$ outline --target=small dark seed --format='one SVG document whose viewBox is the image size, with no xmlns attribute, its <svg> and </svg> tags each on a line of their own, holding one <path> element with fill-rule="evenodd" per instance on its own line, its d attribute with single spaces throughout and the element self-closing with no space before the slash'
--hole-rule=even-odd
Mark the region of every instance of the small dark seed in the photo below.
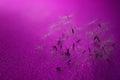
<svg viewBox="0 0 120 80">
<path fill-rule="evenodd" d="M 70 53 L 68 48 L 66 53 L 65 51 L 65 55 L 67 56 L 70 56 Z"/>
<path fill-rule="evenodd" d="M 101 24 L 99 24 L 98 25 L 101 29 Z"/>
<path fill-rule="evenodd" d="M 110 63 L 110 59 L 107 58 L 106 61 Z"/>
<path fill-rule="evenodd" d="M 91 53 L 91 49 L 89 48 L 88 47 L 89 53 Z"/>
<path fill-rule="evenodd" d="M 68 63 L 67 61 L 68 65 L 71 63 L 71 60 L 72 59 L 68 60 Z"/>
<path fill-rule="evenodd" d="M 96 35 L 94 38 L 94 40 L 98 40 L 96 41 L 100 42 L 100 40 L 98 36 Z"/>
<path fill-rule="evenodd" d="M 81 53 L 83 54 L 87 51 L 85 50 Z"/>
<path fill-rule="evenodd" d="M 57 47 L 55 46 L 53 46 L 51 47 L 57 51 Z"/>
<path fill-rule="evenodd" d="M 81 40 L 79 39 L 75 42 L 79 43 Z"/>
<path fill-rule="evenodd" d="M 58 71 L 61 71 L 61 67 L 56 67 L 57 72 Z"/>
<path fill-rule="evenodd" d="M 72 27 L 72 32 L 74 35 L 74 29 Z"/>
</svg>

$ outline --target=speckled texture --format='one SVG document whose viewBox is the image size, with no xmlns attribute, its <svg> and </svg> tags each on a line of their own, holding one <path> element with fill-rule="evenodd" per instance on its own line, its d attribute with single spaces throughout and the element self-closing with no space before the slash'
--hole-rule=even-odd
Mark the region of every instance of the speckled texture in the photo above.
<svg viewBox="0 0 120 80">
<path fill-rule="evenodd" d="M 119 24 L 119 1 L 115 0 L 114 1 L 110 0 L 70 0 L 12 0 L 1 0 L 0 3 L 0 80 L 120 80 L 120 57 L 119 53 L 120 49 L 119 42 L 120 38 L 119 31 L 120 31 Z"/>
</svg>

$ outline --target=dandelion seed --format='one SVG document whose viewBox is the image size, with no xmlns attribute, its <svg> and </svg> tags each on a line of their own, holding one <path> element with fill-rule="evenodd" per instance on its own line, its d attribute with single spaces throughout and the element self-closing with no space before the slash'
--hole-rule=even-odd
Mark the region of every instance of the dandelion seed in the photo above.
<svg viewBox="0 0 120 80">
<path fill-rule="evenodd" d="M 94 40 L 98 40 L 96 41 L 100 42 L 100 40 L 98 36 L 96 35 L 94 38 Z"/>
<path fill-rule="evenodd" d="M 65 55 L 67 56 L 70 56 L 70 53 L 68 48 L 66 53 L 65 51 Z"/>
<path fill-rule="evenodd" d="M 67 61 L 68 65 L 71 63 L 71 60 L 72 59 L 68 60 L 68 63 Z"/>
<path fill-rule="evenodd" d="M 74 29 L 72 27 L 72 32 L 74 35 Z"/>
<path fill-rule="evenodd" d="M 109 63 L 110 63 L 110 59 L 108 58 L 105 60 Z"/>
<path fill-rule="evenodd" d="M 53 49 L 57 51 L 57 46 L 52 46 Z"/>
<path fill-rule="evenodd" d="M 61 71 L 61 67 L 56 67 L 56 70 L 60 72 Z"/>
</svg>

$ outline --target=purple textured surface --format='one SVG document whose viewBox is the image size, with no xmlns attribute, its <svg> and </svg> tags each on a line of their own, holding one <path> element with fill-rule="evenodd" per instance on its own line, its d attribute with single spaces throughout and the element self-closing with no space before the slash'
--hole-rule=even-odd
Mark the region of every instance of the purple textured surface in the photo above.
<svg viewBox="0 0 120 80">
<path fill-rule="evenodd" d="M 120 25 L 119 6 L 120 2 L 117 0 L 0 0 L 0 80 L 120 80 L 120 53 L 119 55 L 120 49 Z M 103 44 L 105 40 L 110 40 L 116 45 L 110 52 L 111 44 L 106 44 L 105 50 L 109 52 L 104 52 Z M 61 49 L 60 45 L 62 44 L 56 45 L 61 36 L 63 40 Z M 92 36 L 91 33 L 97 29 L 101 31 L 97 33 L 95 32 Z M 102 56 L 98 54 L 96 53 L 103 53 Z M 70 22 L 69 21 L 69 16 L 71 17 Z M 96 40 L 98 42 L 92 42 Z M 81 40 L 79 44 L 79 39 Z M 88 54 L 91 52 L 93 54 Z M 101 24 L 101 28 L 99 24 Z M 74 42 L 78 41 L 78 43 Z M 105 30 L 108 29 L 108 31 Z M 99 40 L 100 37 L 100 42 Z"/>
</svg>

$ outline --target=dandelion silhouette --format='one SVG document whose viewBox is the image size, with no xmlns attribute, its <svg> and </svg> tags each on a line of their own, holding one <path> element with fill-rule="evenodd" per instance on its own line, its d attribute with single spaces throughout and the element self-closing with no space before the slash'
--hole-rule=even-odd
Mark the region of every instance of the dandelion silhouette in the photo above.
<svg viewBox="0 0 120 80">
<path fill-rule="evenodd" d="M 109 36 L 105 33 L 108 31 L 109 31 L 107 27 L 108 26 L 102 25 L 105 23 L 97 23 L 100 21 L 95 20 L 94 22 L 90 23 L 87 25 L 83 27 L 82 28 L 84 29 L 80 30 L 78 29 L 79 27 L 73 25 L 72 21 L 70 20 L 69 16 L 67 16 L 63 17 L 57 24 L 53 24 L 55 25 L 52 31 L 52 33 L 57 32 L 54 30 L 58 30 L 59 34 L 59 36 L 57 40 L 55 38 L 54 42 L 55 41 L 52 45 L 51 47 L 54 53 L 57 54 L 61 54 L 58 56 L 66 56 L 65 59 L 67 56 L 68 60 L 67 59 L 66 64 L 70 65 L 72 60 L 71 57 L 77 55 L 75 54 L 79 54 L 79 56 L 84 55 L 89 55 L 86 57 L 92 57 L 96 59 L 100 58 L 102 59 L 106 58 L 105 61 L 109 62 L 110 64 L 110 58 L 107 58 L 109 55 L 114 49 L 114 45 L 113 47 L 114 41 L 112 41 L 111 37 L 108 37 Z M 61 68 L 60 67 L 56 67 L 57 72 L 58 71 L 61 71 Z M 89 29 L 88 28 L 92 26 L 95 26 Z M 60 25 L 63 25 L 61 26 L 60 27 L 60 29 L 59 26 Z M 59 29 L 60 30 L 56 29 L 57 28 L 59 28 Z M 50 31 L 48 34 L 51 33 Z M 83 28 L 85 27 L 85 29 Z M 51 36 L 50 34 L 49 36 Z M 106 35 L 107 37 L 105 37 Z M 86 30 L 87 29 L 89 30 Z"/>
</svg>

